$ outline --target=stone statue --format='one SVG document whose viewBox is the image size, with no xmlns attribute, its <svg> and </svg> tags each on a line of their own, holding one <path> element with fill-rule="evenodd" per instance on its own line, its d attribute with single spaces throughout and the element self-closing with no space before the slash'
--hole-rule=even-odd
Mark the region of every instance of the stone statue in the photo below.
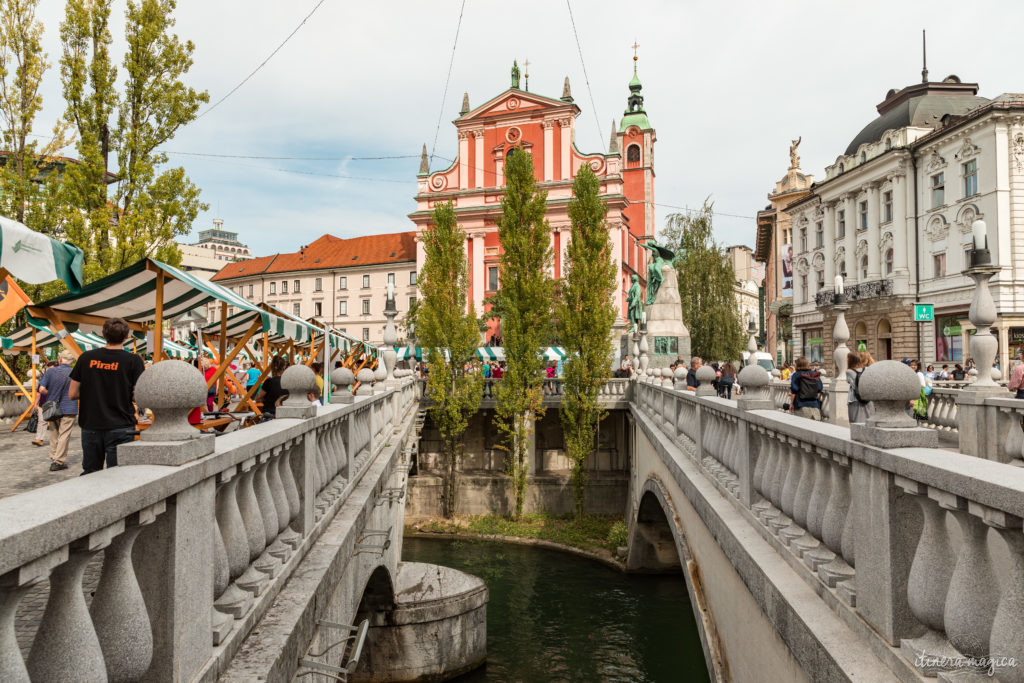
<svg viewBox="0 0 1024 683">
<path fill-rule="evenodd" d="M 790 169 L 797 169 L 800 165 L 800 158 L 797 153 L 797 149 L 802 140 L 802 135 L 792 142 L 789 153 L 791 162 Z"/>
<path fill-rule="evenodd" d="M 666 265 L 671 265 L 675 257 L 675 253 L 671 250 L 652 240 L 639 245 L 652 252 L 652 257 L 648 267 L 647 293 L 646 304 L 651 305 L 654 301 L 663 279 L 661 269 Z"/>
<path fill-rule="evenodd" d="M 511 88 L 518 89 L 520 86 L 520 70 L 515 59 L 513 65 L 511 72 Z"/>
<path fill-rule="evenodd" d="M 642 295 L 637 274 L 631 275 L 631 285 L 627 294 L 627 316 L 631 323 L 631 332 L 637 329 L 642 317 Z"/>
</svg>

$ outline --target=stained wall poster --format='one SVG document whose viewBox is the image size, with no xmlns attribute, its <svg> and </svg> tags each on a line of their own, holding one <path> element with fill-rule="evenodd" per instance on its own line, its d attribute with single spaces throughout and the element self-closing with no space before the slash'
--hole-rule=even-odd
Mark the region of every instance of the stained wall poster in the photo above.
<svg viewBox="0 0 1024 683">
<path fill-rule="evenodd" d="M 782 244 L 780 256 L 782 271 L 782 277 L 781 296 L 785 298 L 793 296 L 793 249 L 791 244 Z"/>
</svg>

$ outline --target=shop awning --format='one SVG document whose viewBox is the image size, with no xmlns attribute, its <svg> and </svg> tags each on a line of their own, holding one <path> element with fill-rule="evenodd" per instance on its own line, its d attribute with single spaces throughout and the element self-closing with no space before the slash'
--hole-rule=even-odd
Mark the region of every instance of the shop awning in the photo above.
<svg viewBox="0 0 1024 683">
<path fill-rule="evenodd" d="M 565 350 L 560 347 L 547 347 L 542 354 L 546 361 L 558 361 L 565 360 L 566 356 Z"/>
</svg>

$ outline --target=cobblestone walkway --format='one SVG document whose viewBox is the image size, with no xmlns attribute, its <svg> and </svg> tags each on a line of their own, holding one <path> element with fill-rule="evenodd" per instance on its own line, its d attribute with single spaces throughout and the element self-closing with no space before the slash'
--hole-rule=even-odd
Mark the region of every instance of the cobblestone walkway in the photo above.
<svg viewBox="0 0 1024 683">
<path fill-rule="evenodd" d="M 80 431 L 76 424 L 70 437 L 69 454 L 67 459 L 68 469 L 50 473 L 49 440 L 43 448 L 31 444 L 34 435 L 20 428 L 11 434 L 9 425 L 2 425 L 0 429 L 0 498 L 31 490 L 80 475 L 82 471 Z"/>
</svg>

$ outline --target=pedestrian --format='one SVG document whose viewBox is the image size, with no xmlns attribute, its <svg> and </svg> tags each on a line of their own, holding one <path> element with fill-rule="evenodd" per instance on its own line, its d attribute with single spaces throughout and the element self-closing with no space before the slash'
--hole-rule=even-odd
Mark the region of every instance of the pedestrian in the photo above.
<svg viewBox="0 0 1024 683">
<path fill-rule="evenodd" d="M 926 369 L 925 376 L 929 381 L 929 382 L 933 382 L 936 378 L 936 373 L 932 364 L 928 364 Z"/>
<path fill-rule="evenodd" d="M 928 397 L 932 392 L 931 382 L 921 370 L 919 360 L 910 360 L 908 365 L 915 373 L 918 379 L 921 389 L 919 398 L 910 402 L 910 407 L 914 418 L 920 420 L 926 420 L 928 413 Z"/>
<path fill-rule="evenodd" d="M 250 363 L 246 371 L 246 388 L 248 389 L 252 387 L 258 382 L 261 375 L 262 374 L 259 368 Z M 336 362 L 340 364 L 340 361 Z"/>
<path fill-rule="evenodd" d="M 137 419 L 133 399 L 135 386 L 144 369 L 141 357 L 123 350 L 123 345 L 130 332 L 127 322 L 120 318 L 110 318 L 103 323 L 102 335 L 107 343 L 105 347 L 83 352 L 71 371 L 68 398 L 79 400 L 79 417 L 83 454 L 83 475 L 103 470 L 104 462 L 108 468 L 117 465 L 117 445 L 132 441 L 136 433 Z"/>
<path fill-rule="evenodd" d="M 820 378 L 820 373 L 812 369 L 810 363 L 806 357 L 800 356 L 796 361 L 795 372 L 791 375 L 790 386 L 790 411 L 800 416 L 821 422 L 821 395 L 823 391 L 823 384 Z"/>
<path fill-rule="evenodd" d="M 47 432 L 47 424 L 42 415 L 42 405 L 44 402 L 43 397 L 38 390 L 40 382 L 47 372 L 58 364 L 52 361 L 45 364 L 40 364 L 39 368 L 34 367 L 30 370 L 26 379 L 26 384 L 32 384 L 34 375 L 36 383 L 35 401 L 33 405 L 36 416 L 36 422 L 35 437 L 32 442 L 33 446 L 42 447 L 45 445 L 45 439 Z"/>
<path fill-rule="evenodd" d="M 276 408 L 282 400 L 288 396 L 288 392 L 281 387 L 281 377 L 288 365 L 284 357 L 276 355 L 271 362 L 271 377 L 265 380 L 261 388 L 261 392 L 257 400 L 262 400 L 261 412 L 265 419 L 273 419 L 276 414 Z"/>
<path fill-rule="evenodd" d="M 733 387 L 736 379 L 736 372 L 732 362 L 726 362 L 721 369 L 721 377 L 719 381 L 720 389 L 719 395 L 731 400 Z"/>
<path fill-rule="evenodd" d="M 951 379 L 955 381 L 964 381 L 966 376 L 966 372 L 961 364 L 957 363 L 954 367 L 950 374 Z"/>
<path fill-rule="evenodd" d="M 1007 387 L 1009 391 L 1015 392 L 1015 398 L 1019 399 L 1024 398 L 1024 361 L 1018 360 L 1010 376 Z"/>
<path fill-rule="evenodd" d="M 66 463 L 71 433 L 78 413 L 78 403 L 68 397 L 68 392 L 70 381 L 69 377 L 75 357 L 72 352 L 66 350 L 61 352 L 58 365 L 47 371 L 39 385 L 39 393 L 46 402 L 54 401 L 58 403 L 61 415 L 56 419 L 47 422 L 50 439 L 50 471 L 64 470 L 68 468 Z"/>
<path fill-rule="evenodd" d="M 873 412 L 873 405 L 861 399 L 859 391 L 859 382 L 865 367 L 864 355 L 868 352 L 859 352 L 853 351 L 848 356 L 848 368 L 846 372 L 846 378 L 849 384 L 848 398 L 847 402 L 848 416 L 850 424 L 859 423 L 864 423 Z"/>
<path fill-rule="evenodd" d="M 949 364 L 943 364 L 939 373 L 938 379 L 943 381 L 947 381 L 950 379 Z"/>
<path fill-rule="evenodd" d="M 695 392 L 700 385 L 700 381 L 697 379 L 696 374 L 697 370 L 702 366 L 702 359 L 695 355 L 691 360 L 691 364 L 686 376 L 686 390 Z"/>
</svg>

